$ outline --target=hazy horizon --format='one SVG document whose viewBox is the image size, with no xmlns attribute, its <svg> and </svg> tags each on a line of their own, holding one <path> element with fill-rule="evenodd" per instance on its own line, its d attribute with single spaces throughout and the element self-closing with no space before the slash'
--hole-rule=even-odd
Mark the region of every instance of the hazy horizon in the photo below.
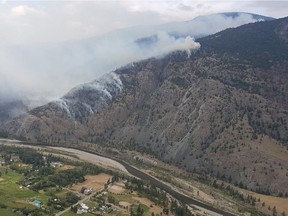
<svg viewBox="0 0 288 216">
<path fill-rule="evenodd" d="M 49 2 L 41 1 L 1 1 L 0 6 L 0 27 L 5 30 L 0 36 L 0 57 L 1 61 L 0 72 L 1 77 L 0 86 L 0 100 L 11 100 L 25 97 L 30 100 L 38 101 L 40 104 L 60 97 L 77 85 L 94 80 L 105 74 L 131 62 L 155 56 L 164 55 L 174 50 L 185 50 L 194 43 L 192 38 L 198 34 L 211 34 L 223 29 L 236 26 L 255 21 L 250 15 L 242 16 L 235 19 L 219 16 L 213 17 L 213 23 L 201 21 L 190 26 L 185 22 L 199 16 L 224 12 L 244 11 L 277 18 L 286 13 L 284 9 L 288 3 L 284 1 L 275 2 L 271 1 L 232 1 L 228 3 L 220 1 L 213 2 L 209 1 L 161 1 L 153 2 L 124 0 L 126 1 L 114 1 L 110 4 L 100 1 L 53 1 Z M 145 50 L 136 44 L 135 39 L 155 35 L 158 39 L 157 43 Z M 171 36 L 172 32 L 182 35 L 182 39 Z M 273 7 L 278 9 L 271 12 Z"/>
</svg>

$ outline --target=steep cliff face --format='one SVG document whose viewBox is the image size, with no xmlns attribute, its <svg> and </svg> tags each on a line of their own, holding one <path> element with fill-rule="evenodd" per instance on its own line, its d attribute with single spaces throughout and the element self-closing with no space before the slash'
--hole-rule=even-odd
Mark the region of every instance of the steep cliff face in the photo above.
<svg viewBox="0 0 288 216">
<path fill-rule="evenodd" d="M 288 191 L 288 82 L 288 45 L 284 34 L 287 29 L 288 18 L 245 25 L 241 27 L 227 30 L 199 40 L 202 48 L 187 58 L 187 53 L 173 53 L 163 58 L 147 60 L 129 65 L 106 76 L 101 82 L 97 81 L 77 87 L 60 100 L 32 110 L 27 117 L 15 119 L 1 128 L 11 136 L 21 137 L 34 142 L 63 143 L 78 140 L 93 142 L 122 149 L 126 148 L 153 154 L 167 162 L 175 164 L 184 169 L 213 175 L 258 191 L 277 193 L 280 189 Z"/>
</svg>

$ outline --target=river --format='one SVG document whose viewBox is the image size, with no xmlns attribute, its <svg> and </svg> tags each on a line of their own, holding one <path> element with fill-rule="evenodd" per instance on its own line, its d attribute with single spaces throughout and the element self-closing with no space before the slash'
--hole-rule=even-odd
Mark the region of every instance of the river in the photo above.
<svg viewBox="0 0 288 216">
<path fill-rule="evenodd" d="M 112 167 L 132 175 L 143 180 L 149 181 L 151 185 L 155 186 L 165 191 L 171 195 L 175 198 L 188 205 L 194 205 L 208 210 L 215 213 L 225 216 L 235 216 L 235 215 L 216 208 L 207 204 L 198 201 L 176 191 L 171 187 L 161 181 L 150 175 L 134 167 L 119 159 L 110 157 L 81 150 L 72 148 L 58 147 L 33 145 L 23 142 L 15 140 L 0 139 L 0 144 L 7 144 L 11 145 L 12 144 L 16 146 L 35 148 L 44 150 L 48 148 L 63 151 L 74 154 L 76 156 L 80 159 L 90 162 L 97 165 L 102 165 Z"/>
</svg>

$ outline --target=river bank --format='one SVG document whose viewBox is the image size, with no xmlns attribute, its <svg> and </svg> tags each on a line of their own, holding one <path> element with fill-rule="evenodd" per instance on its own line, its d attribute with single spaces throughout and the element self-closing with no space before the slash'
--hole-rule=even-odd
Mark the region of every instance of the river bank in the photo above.
<svg viewBox="0 0 288 216">
<path fill-rule="evenodd" d="M 234 216 L 234 214 L 229 213 L 222 210 L 198 201 L 182 194 L 178 192 L 163 182 L 148 174 L 134 167 L 119 159 L 104 156 L 82 150 L 72 148 L 49 146 L 43 146 L 27 144 L 23 142 L 18 141 L 1 139 L 0 144 L 12 145 L 22 147 L 37 148 L 35 149 L 42 150 L 52 149 L 56 150 L 70 153 L 76 156 L 80 159 L 98 165 L 108 166 L 117 169 L 141 179 L 148 181 L 152 185 L 157 187 L 165 191 L 171 195 L 175 198 L 188 205 L 192 205 L 209 210 L 209 211 L 225 216 Z"/>
</svg>

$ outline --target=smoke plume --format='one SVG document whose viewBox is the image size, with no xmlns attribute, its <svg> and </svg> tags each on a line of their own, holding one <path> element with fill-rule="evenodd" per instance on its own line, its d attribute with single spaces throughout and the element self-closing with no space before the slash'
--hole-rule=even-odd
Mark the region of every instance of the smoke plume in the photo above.
<svg viewBox="0 0 288 216">
<path fill-rule="evenodd" d="M 188 22 L 179 22 L 156 26 L 142 26 L 118 30 L 101 36 L 80 40 L 58 43 L 34 44 L 6 46 L 5 44 L 0 45 L 0 101 L 10 101 L 16 99 L 28 98 L 32 102 L 31 106 L 39 105 L 62 96 L 72 88 L 79 84 L 92 81 L 107 73 L 132 62 L 155 56 L 162 56 L 170 52 L 182 50 L 187 52 L 187 56 L 190 56 L 192 50 L 196 50 L 200 48 L 200 44 L 194 41 L 192 37 L 198 37 L 214 33 L 228 27 L 235 27 L 246 23 L 258 21 L 251 14 L 243 14 L 228 17 L 224 15 L 219 14 L 206 17 L 200 17 Z"/>
</svg>

